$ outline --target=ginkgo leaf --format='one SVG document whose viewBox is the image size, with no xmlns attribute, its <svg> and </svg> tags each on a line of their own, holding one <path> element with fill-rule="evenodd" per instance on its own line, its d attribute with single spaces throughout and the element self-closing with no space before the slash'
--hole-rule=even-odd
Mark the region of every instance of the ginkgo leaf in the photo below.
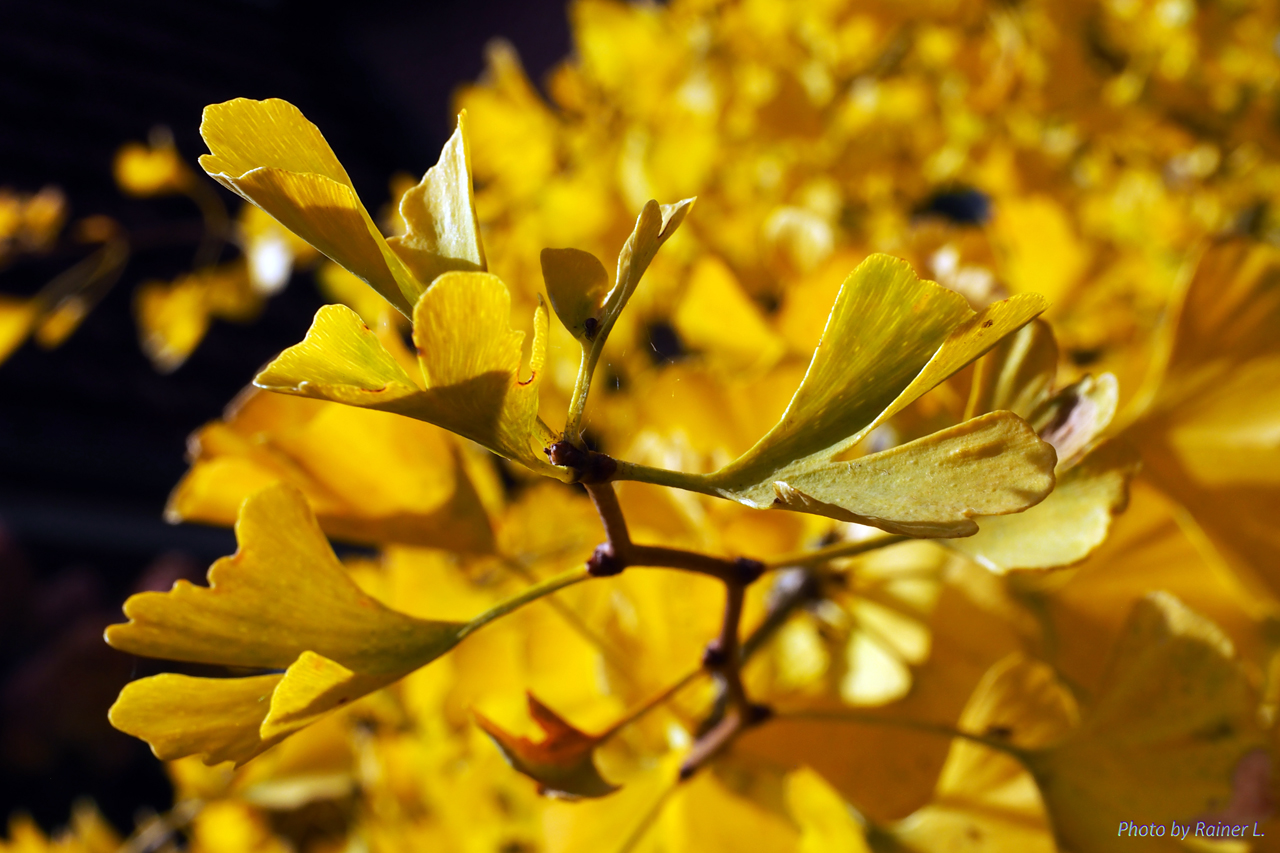
<svg viewBox="0 0 1280 853">
<path fill-rule="evenodd" d="M 440 274 L 451 270 L 484 271 L 487 267 L 474 204 L 469 144 L 465 111 L 458 116 L 457 127 L 443 149 L 437 164 L 426 172 L 421 182 L 405 193 L 400 202 L 399 210 L 407 228 L 405 235 L 390 238 L 387 242 L 420 282 L 428 285 Z"/>
<path fill-rule="evenodd" d="M 1056 488 L 1044 501 L 1020 514 L 978 519 L 979 531 L 973 536 L 948 542 L 948 546 L 972 558 L 990 570 L 1002 573 L 1015 569 L 1046 569 L 1074 565 L 1089 556 L 1107 537 L 1114 517 L 1127 506 L 1129 483 L 1138 466 L 1137 454 L 1125 442 L 1109 441 L 1058 476 Z"/>
<path fill-rule="evenodd" d="M 175 488 L 166 507 L 166 518 L 172 522 L 185 520 L 227 525 L 233 524 L 243 500 L 257 490 L 277 482 L 289 482 L 304 493 L 323 530 L 331 537 L 361 543 L 390 543 L 445 548 L 464 553 L 491 552 L 495 544 L 492 526 L 473 475 L 482 475 L 446 432 L 424 422 L 387 413 L 249 388 L 229 406 L 223 418 L 200 429 L 188 443 L 192 466 Z"/>
<path fill-rule="evenodd" d="M 418 281 L 387 243 L 359 199 L 349 177 L 318 129 L 293 105 L 278 99 L 257 101 L 241 98 L 205 108 L 200 131 L 211 153 L 200 157 L 200 164 L 209 175 L 234 192 L 268 212 L 288 229 L 366 282 L 407 315 L 426 284 Z"/>
<path fill-rule="evenodd" d="M 546 463 L 541 450 L 554 440 L 551 431 L 538 419 L 538 392 L 546 350 L 547 314 L 541 304 L 537 310 L 529 378 L 520 379 L 523 333 L 509 329 L 510 295 L 501 280 L 487 273 L 449 272 L 440 276 L 418 302 L 414 312 L 414 340 L 417 345 L 422 383 L 411 378 L 352 309 L 334 305 L 322 307 L 304 341 L 284 351 L 255 378 L 255 385 L 272 390 L 387 411 L 424 420 L 471 439 L 497 453 L 550 476 L 561 476 L 560 470 Z"/>
<path fill-rule="evenodd" d="M 928 853 L 938 850 L 1053 853 L 1056 849 L 1039 792 L 1033 778 L 1012 754 L 957 738 L 952 744 L 932 802 L 886 830 L 896 843 L 907 850 Z M 1072 697 L 1048 666 L 1015 653 L 994 665 L 978 685 L 958 723 L 959 730 L 1005 742 L 1015 749 L 1039 747 L 1061 740 L 1078 721 L 1078 710 Z"/>
<path fill-rule="evenodd" d="M 242 764 L 268 747 L 259 736 L 259 730 L 270 709 L 270 697 L 284 676 L 279 674 L 227 679 L 202 678 L 166 673 L 132 682 L 124 687 L 108 714 L 110 722 L 118 729 L 148 742 L 157 758 L 168 761 L 190 755 L 199 755 L 209 766 L 231 760 Z"/>
<path fill-rule="evenodd" d="M 778 423 L 747 452 L 722 469 L 707 475 L 680 474 L 620 464 L 617 478 L 647 480 L 731 499 L 758 508 L 786 508 L 869 524 L 916 536 L 955 537 L 975 533 L 974 515 L 1018 512 L 1041 501 L 1053 488 L 1054 453 L 1014 414 L 972 421 L 890 451 L 850 460 L 844 458 L 865 435 L 1043 311 L 1044 299 L 1034 295 L 1015 296 L 974 313 L 961 295 L 918 277 L 904 261 L 874 254 L 851 273 L 838 295 L 823 336 L 802 381 Z"/>
<path fill-rule="evenodd" d="M 1114 375 L 1088 376 L 1056 392 L 1057 348 L 1050 326 L 1037 320 L 1005 339 L 977 365 L 967 410 L 968 416 L 1005 408 L 1025 417 L 1043 440 L 1054 447 L 1057 454 L 1055 489 L 1043 502 L 1019 514 L 977 519 L 978 533 L 972 537 L 953 540 L 947 544 L 999 574 L 1014 569 L 1049 569 L 1073 565 L 1084 559 L 1106 539 L 1114 517 L 1127 506 L 1129 483 L 1137 468 L 1137 454 L 1124 442 L 1097 443 L 1114 416 L 1119 390 Z"/>
<path fill-rule="evenodd" d="M 673 317 L 673 322 L 683 341 L 696 350 L 703 350 L 710 357 L 740 368 L 768 367 L 780 358 L 786 348 L 784 342 L 767 324 L 759 308 L 747 297 L 729 266 L 715 257 L 700 260 L 690 274 L 686 291 Z"/>
<path fill-rule="evenodd" d="M 966 418 L 993 411 L 1008 410 L 1028 420 L 1054 388 L 1058 365 L 1058 347 L 1050 325 L 1037 318 L 1001 341 L 983 358 L 976 363 L 970 397 L 965 414 Z"/>
<path fill-rule="evenodd" d="M 1061 849 L 1108 851 L 1164 849 L 1162 839 L 1117 836 L 1121 821 L 1170 825 L 1174 821 L 1184 824 L 1226 807 L 1233 799 L 1237 767 L 1268 743 L 1257 718 L 1260 699 L 1222 630 L 1166 593 L 1150 593 L 1136 605 L 1118 643 L 1098 698 L 1084 712 L 1080 726 L 1058 743 L 1025 754 L 1023 760 L 1037 780 Z"/>
<path fill-rule="evenodd" d="M 887 531 L 919 537 L 950 537 L 971 535 L 979 529 L 972 517 L 1018 512 L 1053 490 L 1053 449 L 1039 439 L 1027 423 L 1011 413 L 997 411 L 897 447 L 846 462 L 837 461 L 801 467 L 774 483 L 774 505 L 879 527 Z"/>
<path fill-rule="evenodd" d="M 529 714 L 544 733 L 544 738 L 536 742 L 524 737 L 513 736 L 479 713 L 474 712 L 477 723 L 496 744 L 512 767 L 538 782 L 540 793 L 560 798 L 591 798 L 603 796 L 619 789 L 602 777 L 594 762 L 594 751 L 603 739 L 586 734 L 567 722 L 529 692 L 527 696 Z"/>
<path fill-rule="evenodd" d="M 660 248 L 677 230 L 696 201 L 693 197 L 671 204 L 660 204 L 655 200 L 647 201 L 637 219 L 634 229 L 619 253 L 614 287 L 605 298 L 603 324 L 605 334 L 618 317 L 636 289 L 642 277 Z"/>
<path fill-rule="evenodd" d="M 541 264 L 548 295 L 553 308 L 561 322 L 577 339 L 589 342 L 597 335 L 601 312 L 609 287 L 608 273 L 601 262 L 592 254 L 578 249 L 547 249 L 541 251 Z"/>
<path fill-rule="evenodd" d="M 1214 549 L 1246 587 L 1251 598 L 1273 609 L 1280 596 L 1280 577 L 1275 556 L 1280 546 L 1280 529 L 1273 521 L 1280 495 L 1280 357 L 1280 251 L 1265 242 L 1231 237 L 1214 243 L 1204 253 L 1168 315 L 1148 384 L 1124 414 L 1125 432 L 1142 454 L 1145 475 L 1190 512 Z"/>
<path fill-rule="evenodd" d="M 871 853 L 863 829 L 842 797 L 813 770 L 804 767 L 787 775 L 786 797 L 789 810 L 801 829 L 801 837 L 798 853 Z"/>
<path fill-rule="evenodd" d="M 467 631 L 467 624 L 416 619 L 388 609 L 360 590 L 337 560 L 297 489 L 279 484 L 246 499 L 236 529 L 240 548 L 236 555 L 218 560 L 209 571 L 210 587 L 198 587 L 180 579 L 168 593 L 148 592 L 132 596 L 124 606 L 130 622 L 108 627 L 106 640 L 117 649 L 150 657 L 251 668 L 284 669 L 286 673 L 242 679 L 196 679 L 174 675 L 159 675 L 127 686 L 110 714 L 114 725 L 149 742 L 167 759 L 199 752 L 210 763 L 229 759 L 242 763 L 324 713 L 387 684 L 439 657 L 459 642 Z"/>
<path fill-rule="evenodd" d="M 257 101 L 238 99 L 206 108 L 200 131 L 212 153 L 200 157 L 201 166 L 216 180 L 270 214 L 292 232 L 360 278 L 408 316 L 421 293 L 440 273 L 451 270 L 485 270 L 486 264 L 475 212 L 464 116 L 443 150 L 439 161 L 401 201 L 401 213 L 407 225 L 406 235 L 386 241 L 356 194 L 352 182 L 317 128 L 289 103 L 278 100 Z"/>
<path fill-rule="evenodd" d="M 418 620 L 388 609 L 363 593 L 348 576 L 319 529 L 302 495 L 292 486 L 280 485 L 263 490 L 246 500 L 236 527 L 239 551 L 214 563 L 209 572 L 210 587 L 199 587 L 180 579 L 168 593 L 150 592 L 133 595 L 123 608 L 130 621 L 107 629 L 107 641 L 118 649 L 138 655 L 193 662 L 278 669 L 288 668 L 305 651 L 315 652 L 360 672 L 380 674 L 413 670 L 455 644 L 459 624 Z"/>
</svg>

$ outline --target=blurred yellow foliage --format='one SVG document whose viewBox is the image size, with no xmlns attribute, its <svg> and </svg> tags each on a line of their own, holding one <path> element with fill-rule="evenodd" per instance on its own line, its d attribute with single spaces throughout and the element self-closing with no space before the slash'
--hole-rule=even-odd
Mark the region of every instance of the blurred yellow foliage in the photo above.
<svg viewBox="0 0 1280 853">
<path fill-rule="evenodd" d="M 728 851 L 1070 851 L 1183 849 L 1168 836 L 1117 837 L 1121 824 L 1229 823 L 1280 838 L 1270 807 L 1276 739 L 1280 441 L 1280 259 L 1277 10 L 1263 3 L 928 0 L 675 0 L 667 5 L 578 0 L 569 5 L 577 53 L 549 75 L 544 99 L 505 43 L 491 46 L 485 77 L 458 90 L 459 126 L 421 182 L 402 186 L 396 236 L 384 236 L 318 129 L 287 102 L 236 100 L 205 110 L 203 168 L 292 233 L 246 213 L 239 293 L 270 293 L 254 241 L 300 263 L 316 250 L 330 306 L 191 447 L 191 469 L 170 498 L 170 519 L 237 525 L 240 552 L 213 565 L 209 585 L 134 596 L 108 641 L 133 653 L 228 667 L 225 679 L 162 674 L 126 686 L 111 718 L 168 761 L 191 850 Z M 139 315 L 181 362 L 215 312 L 213 269 L 139 293 Z M 376 549 L 340 562 L 325 537 Z M 31 321 L 6 301 L 1 331 Z M 325 831 L 305 831 L 322 805 Z"/>
</svg>

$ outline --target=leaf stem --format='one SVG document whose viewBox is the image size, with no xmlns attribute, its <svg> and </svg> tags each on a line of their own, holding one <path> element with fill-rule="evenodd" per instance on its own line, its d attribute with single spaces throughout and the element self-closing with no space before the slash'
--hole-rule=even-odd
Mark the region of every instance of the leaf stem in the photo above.
<svg viewBox="0 0 1280 853">
<path fill-rule="evenodd" d="M 1026 757 L 1026 752 L 1003 740 L 962 730 L 945 724 L 885 716 L 852 709 L 848 710 L 808 710 L 779 713 L 776 719 L 801 720 L 823 720 L 862 725 L 897 727 L 950 738 L 965 740 L 1011 756 L 1021 761 Z"/>
<path fill-rule="evenodd" d="M 910 540 L 912 537 L 899 534 L 892 534 L 855 542 L 840 542 L 809 551 L 799 552 L 772 558 L 764 561 L 767 571 L 789 568 L 813 567 L 832 559 L 855 556 Z"/>
<path fill-rule="evenodd" d="M 582 421 L 593 375 L 599 358 L 604 339 L 607 335 L 607 330 L 602 329 L 590 344 L 583 343 L 579 368 L 567 413 L 564 433 L 565 439 L 580 446 L 581 442 L 580 434 Z"/>
<path fill-rule="evenodd" d="M 645 702 L 629 712 L 603 732 L 596 736 L 599 740 L 604 741 L 613 736 L 622 729 L 636 722 L 655 709 L 669 701 L 678 693 L 706 672 L 704 668 L 700 667 L 689 672 L 676 682 Z"/>
<path fill-rule="evenodd" d="M 464 638 L 480 628 L 502 617 L 527 604 L 568 587 L 591 578 L 591 574 L 587 568 L 576 568 L 531 586 L 520 593 L 496 605 L 473 619 L 459 631 L 458 640 Z"/>
</svg>

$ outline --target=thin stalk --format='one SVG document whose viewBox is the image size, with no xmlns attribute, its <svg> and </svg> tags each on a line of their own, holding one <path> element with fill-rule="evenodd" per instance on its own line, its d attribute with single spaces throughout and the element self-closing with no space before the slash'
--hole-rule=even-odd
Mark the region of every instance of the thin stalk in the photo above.
<svg viewBox="0 0 1280 853">
<path fill-rule="evenodd" d="M 572 629 L 599 651 L 605 663 L 626 681 L 634 683 L 634 678 L 616 648 L 590 627 L 575 610 L 557 598 L 549 598 L 546 603 Z M 508 557 L 502 557 L 501 564 L 514 574 L 531 583 L 537 582 L 536 575 L 518 561 Z"/>
<path fill-rule="evenodd" d="M 589 345 L 583 344 L 579 368 L 567 413 L 564 437 L 575 444 L 580 444 L 581 421 L 583 417 L 592 379 L 600 354 L 600 349 L 594 342 Z M 596 338 L 600 340 L 605 334 L 603 329 Z"/>
<path fill-rule="evenodd" d="M 726 497 L 709 484 L 707 476 L 649 466 L 617 459 L 617 467 L 612 479 L 617 480 L 629 480 L 680 489 L 720 497 Z"/>
<path fill-rule="evenodd" d="M 857 542 L 842 542 L 809 551 L 799 552 L 768 559 L 764 561 L 767 571 L 788 568 L 803 568 L 814 567 L 832 559 L 856 556 L 906 541 L 913 537 L 899 534 L 891 534 Z"/>
<path fill-rule="evenodd" d="M 459 634 L 459 640 L 467 636 L 482 627 L 528 604 L 592 577 L 588 569 L 584 567 L 568 571 L 530 587 L 518 594 L 496 605 L 478 616 L 463 627 Z"/>
<path fill-rule="evenodd" d="M 624 728 L 636 722 L 655 709 L 669 701 L 678 693 L 706 672 L 702 667 L 689 672 L 679 680 L 625 715 L 606 730 L 597 736 L 601 741 L 608 739 Z"/>
<path fill-rule="evenodd" d="M 1026 756 L 1026 752 L 1004 741 L 975 733 L 968 732 L 943 724 L 916 720 L 887 717 L 856 710 L 839 711 L 805 710 L 778 714 L 778 719 L 799 719 L 824 720 L 863 725 L 875 725 L 902 728 L 945 737 L 969 741 L 1003 753 L 1022 761 Z"/>
<path fill-rule="evenodd" d="M 677 785 L 672 785 L 665 790 L 645 813 L 641 820 L 627 837 L 616 853 L 631 853 L 655 823 L 661 812 L 676 789 Z"/>
</svg>

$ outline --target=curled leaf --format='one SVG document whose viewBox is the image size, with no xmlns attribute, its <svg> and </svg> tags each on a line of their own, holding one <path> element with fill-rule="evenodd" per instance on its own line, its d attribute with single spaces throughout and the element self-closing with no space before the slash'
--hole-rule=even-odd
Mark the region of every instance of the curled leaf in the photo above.
<svg viewBox="0 0 1280 853">
<path fill-rule="evenodd" d="M 478 724 L 495 743 L 513 768 L 538 782 L 540 793 L 557 798 L 593 798 L 603 796 L 618 790 L 618 786 L 611 784 L 601 776 L 594 763 L 594 749 L 602 743 L 602 738 L 589 735 L 574 727 L 530 693 L 527 697 L 530 716 L 544 732 L 544 738 L 536 742 L 524 737 L 513 736 L 479 713 L 474 712 Z"/>
<path fill-rule="evenodd" d="M 696 199 L 690 198 L 671 204 L 660 204 L 654 199 L 646 203 L 637 219 L 634 229 L 619 254 L 615 285 L 608 295 L 605 304 L 606 319 L 610 324 L 623 309 L 638 285 L 640 280 L 660 248 L 675 232 L 684 220 Z"/>
<path fill-rule="evenodd" d="M 421 182 L 406 192 L 400 202 L 399 211 L 407 227 L 405 235 L 390 238 L 387 242 L 420 282 L 428 285 L 441 273 L 452 270 L 485 271 L 487 266 L 474 204 L 469 140 L 466 130 L 466 116 L 464 112 L 458 116 L 457 127 L 445 145 L 437 164 L 426 172 Z"/>
<path fill-rule="evenodd" d="M 608 273 L 596 257 L 587 252 L 572 248 L 560 249 L 545 248 L 541 253 L 541 263 L 544 279 L 552 306 L 563 325 L 578 339 L 589 342 L 596 337 L 600 320 L 599 316 L 609 287 Z"/>
</svg>

